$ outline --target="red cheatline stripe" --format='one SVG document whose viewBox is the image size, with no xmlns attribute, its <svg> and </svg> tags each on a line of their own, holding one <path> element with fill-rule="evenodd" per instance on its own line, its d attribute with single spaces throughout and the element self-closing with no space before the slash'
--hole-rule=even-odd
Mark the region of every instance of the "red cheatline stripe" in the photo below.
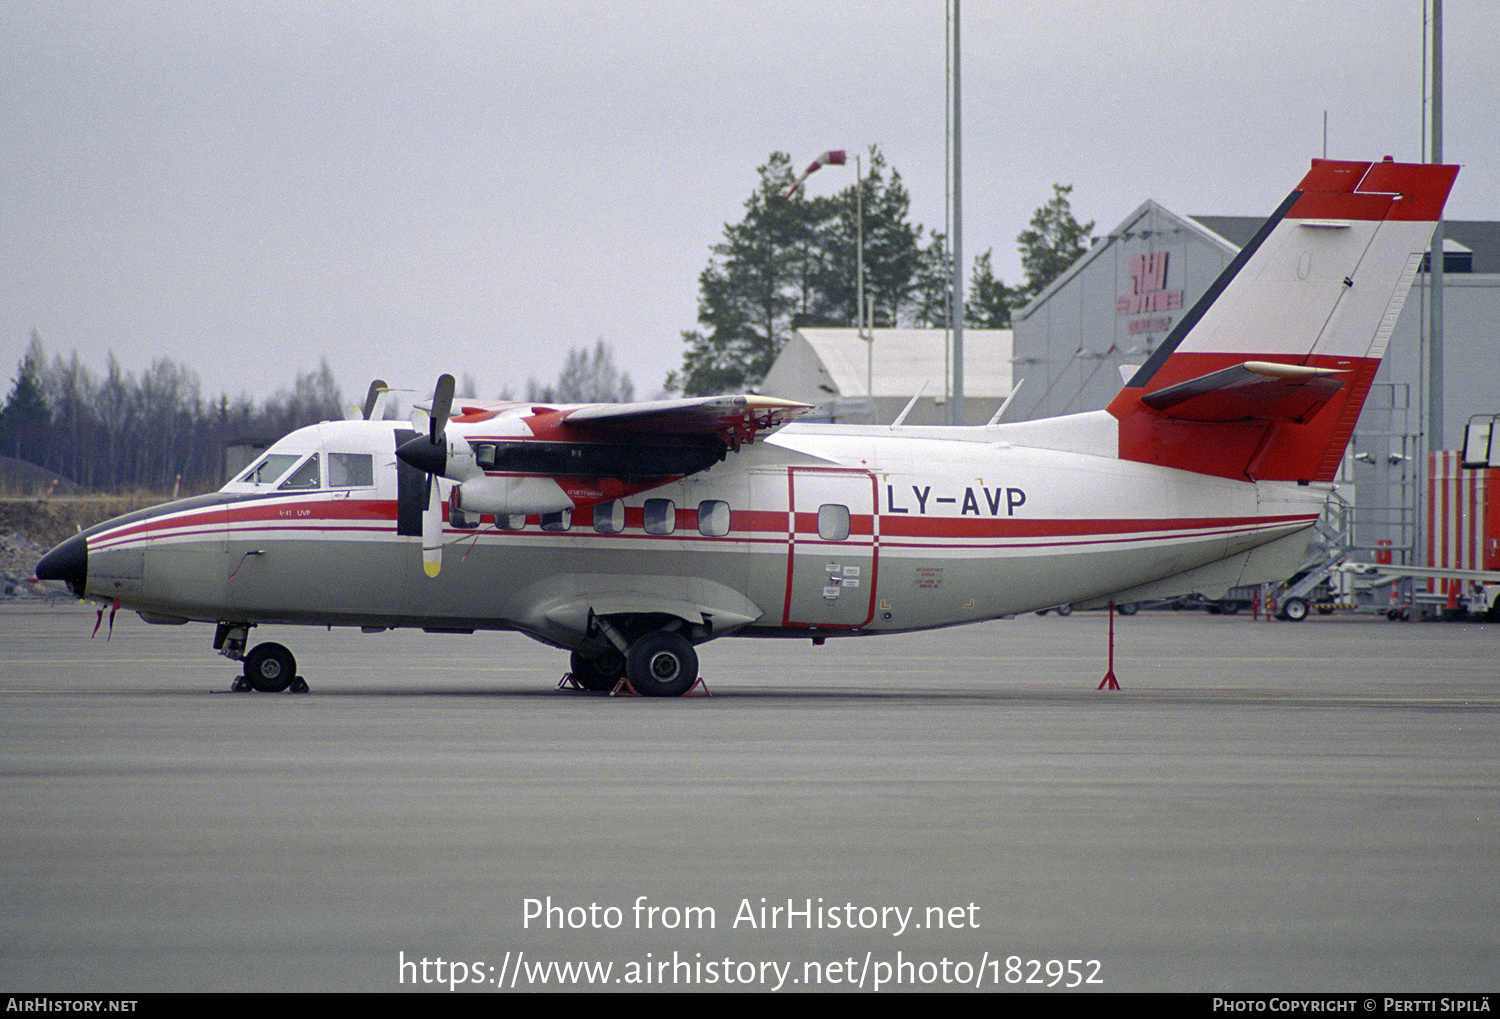
<svg viewBox="0 0 1500 1019">
<path fill-rule="evenodd" d="M 1197 539 L 1309 525 L 1317 517 L 1311 514 L 1258 517 L 1141 519 L 1038 520 L 947 518 L 886 514 L 881 521 L 881 544 L 892 548 L 966 547 L 923 544 L 932 541 L 1011 542 L 1038 547 L 1180 538 Z M 264 531 L 383 535 L 395 516 L 394 502 L 337 500 L 310 505 L 304 501 L 190 513 L 142 521 L 95 539 L 94 548 L 101 550 L 143 539 L 202 537 L 238 538 Z M 784 540 L 787 514 L 780 511 L 735 511 L 732 516 L 732 531 L 716 541 Z M 874 525 L 870 515 L 852 516 L 850 543 L 829 543 L 835 547 L 861 547 L 870 543 Z M 694 511 L 680 511 L 677 532 L 661 537 L 683 541 L 699 541 Z M 805 543 L 817 530 L 816 514 L 797 514 L 799 542 Z M 446 533 L 523 535 L 544 532 L 450 529 Z M 574 535 L 606 539 L 654 537 L 636 534 L 598 535 L 579 529 Z M 309 510 L 308 516 L 289 516 L 277 510 Z M 1035 539 L 1073 539 L 1039 543 Z"/>
</svg>

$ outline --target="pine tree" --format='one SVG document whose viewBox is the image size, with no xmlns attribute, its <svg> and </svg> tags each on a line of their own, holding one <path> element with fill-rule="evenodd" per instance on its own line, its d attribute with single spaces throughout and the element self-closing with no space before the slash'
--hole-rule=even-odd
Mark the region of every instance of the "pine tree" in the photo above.
<svg viewBox="0 0 1500 1019">
<path fill-rule="evenodd" d="M 1073 216 L 1068 198 L 1073 186 L 1055 184 L 1053 198 L 1033 215 L 1030 228 L 1018 236 L 1023 269 L 1026 275 L 1026 284 L 1017 290 L 1017 307 L 1033 299 L 1085 252 L 1094 223 L 1079 224 Z"/>
<path fill-rule="evenodd" d="M 992 265 L 992 248 L 976 258 L 965 302 L 965 322 L 970 326 L 981 329 L 1007 329 L 1011 327 L 1011 308 L 1016 298 L 1016 292 L 994 276 Z"/>
<path fill-rule="evenodd" d="M 0 447 L 6 454 L 38 464 L 45 463 L 51 414 L 43 385 L 45 358 L 39 334 L 33 330 L 29 347 L 19 363 L 11 392 L 0 415 Z"/>
<path fill-rule="evenodd" d="M 784 195 L 794 177 L 789 156 L 775 152 L 759 170 L 760 183 L 746 203 L 742 222 L 725 226 L 725 239 L 713 247 L 713 258 L 700 276 L 699 330 L 684 331 L 685 354 L 682 371 L 669 377 L 668 388 L 696 396 L 745 391 L 759 385 L 794 328 L 809 325 L 853 327 L 857 320 L 858 210 L 862 193 L 866 296 L 873 299 L 875 325 L 892 326 L 921 313 L 910 307 L 923 254 L 919 249 L 921 229 L 908 223 L 909 197 L 898 173 L 888 169 L 879 149 L 871 147 L 861 194 L 853 181 L 833 198 L 807 197 L 803 189 L 789 199 Z"/>
</svg>

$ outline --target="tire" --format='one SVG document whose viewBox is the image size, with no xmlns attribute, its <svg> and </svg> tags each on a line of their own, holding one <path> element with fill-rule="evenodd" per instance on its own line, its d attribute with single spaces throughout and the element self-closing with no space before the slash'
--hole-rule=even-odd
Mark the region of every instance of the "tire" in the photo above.
<svg viewBox="0 0 1500 1019">
<path fill-rule="evenodd" d="M 574 680 L 581 686 L 590 691 L 599 692 L 611 692 L 625 674 L 626 667 L 625 658 L 612 648 L 595 656 L 586 656 L 576 650 L 571 653 L 571 670 Z"/>
<path fill-rule="evenodd" d="M 666 631 L 654 631 L 641 637 L 631 645 L 626 664 L 626 672 L 633 688 L 643 696 L 668 697 L 684 695 L 697 681 L 698 662 L 696 652 L 688 641 L 678 634 Z"/>
<path fill-rule="evenodd" d="M 1064 604 L 1056 607 L 1056 610 L 1059 616 L 1066 617 L 1071 615 L 1073 611 L 1073 606 L 1070 604 Z"/>
<path fill-rule="evenodd" d="M 1309 614 L 1309 605 L 1304 599 L 1295 597 L 1287 600 L 1282 607 L 1281 615 L 1284 620 L 1299 622 L 1305 620 Z"/>
<path fill-rule="evenodd" d="M 1132 616 L 1136 614 L 1139 607 L 1137 603 L 1132 602 L 1117 604 L 1115 607 L 1117 614 L 1124 616 Z"/>
<path fill-rule="evenodd" d="M 257 645 L 244 658 L 244 675 L 247 682 L 257 691 L 271 693 L 285 691 L 296 678 L 296 662 L 291 652 L 280 643 L 268 642 Z"/>
</svg>

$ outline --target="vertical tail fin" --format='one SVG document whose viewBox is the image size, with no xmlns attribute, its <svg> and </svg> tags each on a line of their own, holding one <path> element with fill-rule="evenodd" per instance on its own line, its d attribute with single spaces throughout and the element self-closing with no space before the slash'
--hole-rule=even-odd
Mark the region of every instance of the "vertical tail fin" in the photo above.
<svg viewBox="0 0 1500 1019">
<path fill-rule="evenodd" d="M 1457 173 L 1458 166 L 1313 160 L 1311 170 L 1107 408 L 1119 421 L 1119 456 L 1238 480 L 1332 480 Z"/>
</svg>

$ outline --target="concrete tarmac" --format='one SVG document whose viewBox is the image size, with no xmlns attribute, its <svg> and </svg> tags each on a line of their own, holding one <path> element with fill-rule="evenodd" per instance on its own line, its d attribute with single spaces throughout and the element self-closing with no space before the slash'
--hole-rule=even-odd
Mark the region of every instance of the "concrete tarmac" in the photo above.
<svg viewBox="0 0 1500 1019">
<path fill-rule="evenodd" d="M 1021 989 L 1071 985 L 1104 990 L 1451 992 L 1500 990 L 1500 624 L 1404 624 L 1339 615 L 1295 624 L 1164 611 L 1117 620 L 1117 693 L 1094 690 L 1106 668 L 1106 615 L 1034 616 L 910 636 L 809 642 L 724 639 L 698 649 L 713 698 L 617 699 L 553 691 L 567 656 L 512 634 L 452 636 L 265 627 L 252 635 L 292 646 L 311 694 L 230 694 L 235 665 L 213 655 L 209 626 L 152 627 L 122 612 L 108 642 L 89 608 L 0 606 L 0 982 L 6 992 L 133 992 L 190 990 L 613 989 Z"/>
</svg>

